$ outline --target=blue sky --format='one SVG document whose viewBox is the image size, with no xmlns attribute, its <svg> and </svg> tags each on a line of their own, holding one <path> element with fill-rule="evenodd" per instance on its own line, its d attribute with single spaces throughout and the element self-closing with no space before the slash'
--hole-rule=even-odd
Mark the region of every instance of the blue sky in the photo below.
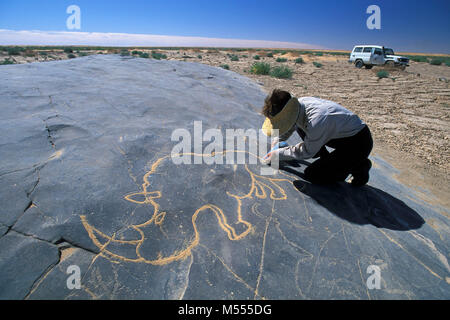
<svg viewBox="0 0 450 320">
<path fill-rule="evenodd" d="M 176 36 L 278 41 L 307 44 L 324 48 L 350 50 L 355 43 L 383 44 L 400 51 L 450 53 L 450 0 L 444 0 L 387 0 L 383 1 L 347 0 L 331 0 L 313 1 L 291 0 L 187 0 L 179 1 L 169 0 L 159 1 L 145 0 L 110 1 L 98 0 L 43 0 L 37 1 L 11 0 L 0 0 L 0 29 L 13 30 L 68 31 L 66 27 L 67 6 L 74 4 L 81 8 L 81 32 L 146 34 Z M 366 8 L 373 3 L 381 8 L 381 30 L 369 30 L 366 26 L 366 21 L 369 16 L 366 12 Z M 46 41 L 45 36 L 40 35 L 42 43 Z"/>
</svg>

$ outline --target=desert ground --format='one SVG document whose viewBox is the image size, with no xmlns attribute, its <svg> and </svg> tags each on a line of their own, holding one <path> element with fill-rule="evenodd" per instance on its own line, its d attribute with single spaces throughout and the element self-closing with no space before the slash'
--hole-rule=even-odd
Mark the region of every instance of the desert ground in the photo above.
<svg viewBox="0 0 450 320">
<path fill-rule="evenodd" d="M 150 59 L 152 52 L 161 53 L 165 59 L 194 62 L 225 68 L 253 79 L 268 92 L 275 88 L 281 88 L 290 92 L 295 96 L 315 96 L 336 101 L 359 115 L 370 127 L 375 140 L 374 152 L 388 159 L 400 172 L 397 177 L 402 183 L 420 190 L 424 188 L 433 194 L 424 193 L 424 197 L 448 207 L 450 203 L 449 195 L 450 175 L 450 124 L 450 68 L 447 64 L 433 65 L 426 62 L 410 62 L 410 66 L 403 70 L 396 68 L 387 69 L 388 74 L 387 78 L 379 78 L 376 73 L 385 68 L 359 69 L 348 63 L 348 55 L 338 55 L 325 52 L 319 53 L 290 50 L 226 49 L 196 49 L 191 48 L 151 49 L 134 48 L 103 50 L 79 50 L 75 48 L 71 58 L 87 55 L 115 53 L 125 55 L 148 53 Z M 13 63 L 41 62 L 68 59 L 68 51 L 56 50 L 28 50 L 21 54 L 13 56 L 4 51 L 0 51 L 0 62 L 7 60 Z M 254 62 L 265 62 L 273 66 L 285 66 L 292 70 L 292 78 L 281 79 L 268 75 L 253 74 L 250 70 Z M 303 63 L 295 62 L 301 56 Z"/>
</svg>

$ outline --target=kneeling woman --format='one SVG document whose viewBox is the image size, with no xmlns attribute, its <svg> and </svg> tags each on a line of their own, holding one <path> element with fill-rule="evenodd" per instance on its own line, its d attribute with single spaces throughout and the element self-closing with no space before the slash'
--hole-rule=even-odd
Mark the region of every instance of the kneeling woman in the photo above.
<svg viewBox="0 0 450 320">
<path fill-rule="evenodd" d="M 299 160 L 313 158 L 319 158 L 306 168 L 304 174 L 306 180 L 318 184 L 325 184 L 340 181 L 345 181 L 350 174 L 353 176 L 352 184 L 356 186 L 363 186 L 368 182 L 371 162 L 368 158 L 373 146 L 373 141 L 369 128 L 358 116 L 337 103 L 314 97 L 307 97 L 295 98 L 288 92 L 276 89 L 265 100 L 262 112 L 266 118 L 262 130 L 267 136 L 271 136 L 273 129 L 279 129 L 279 137 L 272 140 L 272 147 L 288 139 L 295 130 L 304 141 L 295 145 L 276 149 L 266 155 L 265 160 L 270 162 L 273 156 L 278 156 L 280 161 Z M 328 146 L 334 149 L 330 154 L 324 146 Z"/>
</svg>

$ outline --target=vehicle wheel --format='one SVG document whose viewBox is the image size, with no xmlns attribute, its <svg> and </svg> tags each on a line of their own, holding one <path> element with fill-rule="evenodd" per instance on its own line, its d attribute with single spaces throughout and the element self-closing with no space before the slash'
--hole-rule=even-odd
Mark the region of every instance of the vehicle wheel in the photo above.
<svg viewBox="0 0 450 320">
<path fill-rule="evenodd" d="M 360 68 L 362 68 L 364 64 L 362 60 L 357 60 L 355 63 L 355 67 Z"/>
<path fill-rule="evenodd" d="M 386 61 L 385 65 L 389 67 L 394 67 L 395 66 L 394 61 L 390 60 L 388 61 Z"/>
<path fill-rule="evenodd" d="M 368 69 L 372 69 L 373 66 L 371 65 L 365 65 L 365 68 Z"/>
</svg>

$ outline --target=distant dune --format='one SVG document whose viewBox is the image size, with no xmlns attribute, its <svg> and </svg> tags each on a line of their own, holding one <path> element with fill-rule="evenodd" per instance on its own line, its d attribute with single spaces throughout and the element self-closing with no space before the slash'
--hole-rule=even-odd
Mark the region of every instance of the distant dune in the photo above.
<svg viewBox="0 0 450 320">
<path fill-rule="evenodd" d="M 86 32 L 46 31 L 33 30 L 33 31 L 26 30 L 20 31 L 0 29 L 0 45 L 84 45 L 107 46 L 169 46 L 192 47 L 236 47 L 275 48 L 312 49 L 325 49 L 324 47 L 313 44 L 290 42 L 259 40 L 231 39 L 198 37 L 176 36 L 144 34 L 112 33 Z"/>
</svg>

